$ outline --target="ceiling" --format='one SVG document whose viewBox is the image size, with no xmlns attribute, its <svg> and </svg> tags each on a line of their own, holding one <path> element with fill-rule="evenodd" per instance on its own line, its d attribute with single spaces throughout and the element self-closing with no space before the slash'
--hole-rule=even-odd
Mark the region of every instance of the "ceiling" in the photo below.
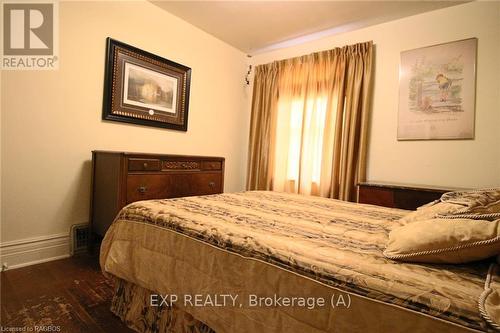
<svg viewBox="0 0 500 333">
<path fill-rule="evenodd" d="M 163 9 L 250 55 L 259 53 L 338 33 L 350 31 L 368 26 L 463 3 L 467 1 L 288 1 L 152 1 L 154 4 Z"/>
</svg>

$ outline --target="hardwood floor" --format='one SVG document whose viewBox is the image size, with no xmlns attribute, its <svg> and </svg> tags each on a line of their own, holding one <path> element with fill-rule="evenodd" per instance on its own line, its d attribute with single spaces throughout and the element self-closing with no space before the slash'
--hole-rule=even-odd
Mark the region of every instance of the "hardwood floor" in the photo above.
<svg viewBox="0 0 500 333">
<path fill-rule="evenodd" d="M 10 328 L 18 328 L 17 331 L 77 333 L 96 333 L 100 332 L 121 333 L 128 333 L 135 332 L 128 328 L 109 310 L 113 289 L 112 283 L 102 275 L 98 262 L 98 258 L 85 255 L 2 272 L 0 277 L 1 293 L 1 314 L 0 323 L 2 332 Z"/>
</svg>

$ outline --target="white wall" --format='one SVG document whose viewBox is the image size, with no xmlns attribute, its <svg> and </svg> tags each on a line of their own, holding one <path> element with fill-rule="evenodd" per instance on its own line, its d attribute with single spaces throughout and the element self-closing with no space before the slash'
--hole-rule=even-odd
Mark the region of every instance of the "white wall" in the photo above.
<svg viewBox="0 0 500 333">
<path fill-rule="evenodd" d="M 373 109 L 369 139 L 368 166 L 368 180 L 454 187 L 476 187 L 500 185 L 500 2 L 474 2 L 466 4 L 434 11 L 346 33 L 291 47 L 254 56 L 251 60 L 253 64 L 261 64 L 314 52 L 370 40 L 374 40 L 376 52 Z M 398 89 L 398 76 L 400 51 L 462 39 L 478 37 L 475 140 L 439 141 L 397 141 Z"/>
<path fill-rule="evenodd" d="M 4 71 L 1 78 L 2 212 L 2 246 L 23 243 L 23 240 L 54 235 L 68 235 L 71 224 L 88 222 L 91 150 L 97 149 L 221 156 L 226 157 L 225 191 L 244 190 L 249 116 L 246 107 L 246 89 L 244 83 L 247 59 L 243 53 L 146 1 L 120 2 L 60 2 L 60 69 L 56 71 Z M 105 39 L 109 36 L 192 68 L 188 131 L 182 132 L 101 120 L 105 51 Z"/>
</svg>

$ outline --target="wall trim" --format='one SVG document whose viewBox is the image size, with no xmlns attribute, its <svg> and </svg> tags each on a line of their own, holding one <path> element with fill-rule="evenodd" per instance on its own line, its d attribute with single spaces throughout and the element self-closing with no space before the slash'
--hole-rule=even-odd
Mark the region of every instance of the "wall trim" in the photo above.
<svg viewBox="0 0 500 333">
<path fill-rule="evenodd" d="M 63 233 L 51 235 L 24 239 L 0 243 L 0 255 L 2 266 L 2 270 L 9 269 L 13 269 L 50 261 L 60 259 L 66 258 L 70 256 L 70 237 L 68 233 Z"/>
</svg>

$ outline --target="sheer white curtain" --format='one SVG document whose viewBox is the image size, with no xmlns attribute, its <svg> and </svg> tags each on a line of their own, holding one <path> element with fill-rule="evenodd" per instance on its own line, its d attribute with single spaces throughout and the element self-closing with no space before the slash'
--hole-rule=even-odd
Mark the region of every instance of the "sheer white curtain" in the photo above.
<svg viewBox="0 0 500 333">
<path fill-rule="evenodd" d="M 325 52 L 287 60 L 282 67 L 280 73 L 276 134 L 275 165 L 273 177 L 274 189 L 289 192 L 328 196 L 330 188 L 332 169 L 334 133 L 336 117 L 337 95 L 335 80 L 335 68 L 339 63 L 332 58 L 332 53 Z M 337 77 L 341 82 L 343 77 Z"/>
</svg>

